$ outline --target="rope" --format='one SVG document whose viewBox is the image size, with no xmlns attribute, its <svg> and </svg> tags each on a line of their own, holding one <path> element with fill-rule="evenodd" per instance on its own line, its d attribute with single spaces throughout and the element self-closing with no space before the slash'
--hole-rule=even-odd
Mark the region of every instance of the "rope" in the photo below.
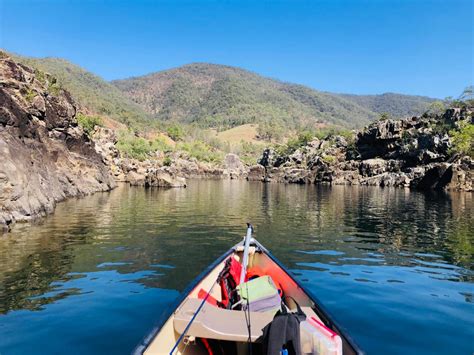
<svg viewBox="0 0 474 355">
<path fill-rule="evenodd" d="M 248 338 L 248 349 L 249 355 L 252 355 L 251 332 L 251 324 L 250 313 L 249 300 L 248 283 L 246 283 L 247 299 L 247 308 L 246 312 L 244 311 L 246 318 L 247 325 L 249 337 Z"/>
<path fill-rule="evenodd" d="M 180 343 L 186 334 L 197 315 L 200 312 L 208 298 L 212 290 L 216 284 L 218 280 L 219 279 L 216 279 L 210 289 L 201 303 L 193 316 L 180 336 L 172 349 L 169 354 L 169 355 L 173 355 L 173 353 L 177 348 Z"/>
</svg>

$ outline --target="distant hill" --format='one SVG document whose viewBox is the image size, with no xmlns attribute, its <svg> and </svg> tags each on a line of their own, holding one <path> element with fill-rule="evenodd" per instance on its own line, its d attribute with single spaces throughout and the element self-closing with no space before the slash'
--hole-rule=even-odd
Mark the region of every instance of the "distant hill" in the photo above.
<svg viewBox="0 0 474 355">
<path fill-rule="evenodd" d="M 259 122 L 268 120 L 292 127 L 306 125 L 312 125 L 317 122 L 334 124 L 349 127 L 360 127 L 375 119 L 383 112 L 387 112 L 396 117 L 421 114 L 425 111 L 432 99 L 426 97 L 392 94 L 364 96 L 337 94 L 317 91 L 301 85 L 287 83 L 264 77 L 236 67 L 203 63 L 196 63 L 135 78 L 113 81 L 114 85 L 156 117 L 163 120 L 175 120 L 185 122 L 197 122 L 201 125 L 213 127 L 231 127 L 242 124 Z"/>
<path fill-rule="evenodd" d="M 195 122 L 208 127 L 233 127 L 241 124 L 261 122 L 266 120 L 293 127 L 320 122 L 352 127 L 364 125 L 378 116 L 375 113 L 343 97 L 316 91 L 301 85 L 289 84 L 263 77 L 251 72 L 235 67 L 202 63 L 196 63 L 139 77 L 114 81 L 114 85 L 156 117 L 163 120 L 175 120 L 188 123 Z"/>
<path fill-rule="evenodd" d="M 435 101 L 436 99 L 423 96 L 407 95 L 392 93 L 386 93 L 378 95 L 360 95 L 340 94 L 341 97 L 348 99 L 376 113 L 388 113 L 393 117 L 398 118 L 403 117 L 420 115 L 426 111 L 431 102 Z"/>
<path fill-rule="evenodd" d="M 17 60 L 28 65 L 50 73 L 57 78 L 61 85 L 72 93 L 82 110 L 89 113 L 107 116 L 130 126 L 138 123 L 143 126 L 151 117 L 159 120 L 198 124 L 201 127 L 228 128 L 240 125 L 267 121 L 289 128 L 312 126 L 319 123 L 337 125 L 352 128 L 360 127 L 375 119 L 383 112 L 388 112 L 394 117 L 417 115 L 423 113 L 433 99 L 425 97 L 395 94 L 369 95 L 362 96 L 357 95 L 335 94 L 319 91 L 300 85 L 287 83 L 272 79 L 235 67 L 203 63 L 192 64 L 139 77 L 108 82 L 96 75 L 66 60 L 57 58 L 32 58 L 12 55 Z"/>
<path fill-rule="evenodd" d="M 82 68 L 63 59 L 55 58 L 32 58 L 9 54 L 21 63 L 51 74 L 58 79 L 60 85 L 70 91 L 82 110 L 88 113 L 103 115 L 112 118 L 128 125 L 132 125 L 149 119 L 149 116 L 142 107 L 135 103 L 113 85 L 94 74 Z"/>
</svg>

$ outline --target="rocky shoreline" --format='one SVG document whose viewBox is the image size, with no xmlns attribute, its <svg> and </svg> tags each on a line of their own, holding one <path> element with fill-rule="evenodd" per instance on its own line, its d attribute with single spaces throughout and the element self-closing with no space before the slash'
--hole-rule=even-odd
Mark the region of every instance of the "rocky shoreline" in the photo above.
<svg viewBox="0 0 474 355">
<path fill-rule="evenodd" d="M 126 182 L 133 186 L 156 187 L 186 187 L 186 179 L 246 179 L 248 172 L 248 168 L 242 163 L 237 155 L 231 153 L 227 154 L 221 164 L 216 164 L 201 162 L 196 159 L 186 157 L 181 152 L 176 152 L 171 155 L 166 157 L 168 161 L 165 160 L 165 155 L 161 152 L 156 152 L 156 158 L 150 159 L 143 161 L 122 157 L 119 151 L 116 147 L 117 139 L 116 133 L 111 129 L 100 127 L 96 127 L 93 136 L 97 153 L 101 154 L 104 162 L 110 169 L 116 181 L 121 182 Z"/>
<path fill-rule="evenodd" d="M 252 166 L 245 166 L 236 154 L 227 154 L 221 165 L 200 162 L 174 153 L 165 165 L 164 155 L 143 162 L 131 159 L 121 158 L 115 146 L 116 138 L 112 130 L 97 127 L 94 138 L 98 152 L 102 154 L 106 163 L 114 174 L 116 180 L 127 182 L 135 186 L 156 187 L 185 187 L 187 179 L 203 178 L 208 179 L 245 179 L 252 181 L 305 184 L 348 185 L 361 185 L 387 187 L 396 187 L 432 190 L 473 191 L 474 169 L 474 161 L 471 157 L 453 152 L 453 140 L 448 134 L 449 130 L 464 124 L 473 124 L 473 112 L 467 109 L 449 109 L 442 115 L 427 115 L 397 120 L 381 120 L 373 123 L 356 134 L 352 139 L 336 135 L 321 139 L 315 138 L 293 152 L 280 153 L 274 148 L 268 148 L 264 151 L 257 164 Z"/>
<path fill-rule="evenodd" d="M 462 191 L 473 191 L 474 161 L 471 157 L 453 152 L 453 140 L 448 134 L 449 130 L 474 123 L 473 112 L 469 109 L 449 109 L 442 115 L 427 115 L 399 120 L 381 120 L 373 123 L 352 137 L 334 135 L 321 139 L 315 138 L 296 149 L 281 151 L 276 148 L 267 148 L 254 166 L 244 165 L 236 154 L 227 154 L 221 164 L 205 163 L 189 157 L 183 152 L 177 151 L 167 155 L 158 151 L 150 159 L 143 161 L 123 157 L 117 148 L 117 136 L 115 130 L 96 126 L 90 138 L 77 123 L 75 102 L 69 93 L 59 87 L 52 76 L 17 63 L 6 56 L 0 56 L 0 230 L 8 230 L 15 222 L 28 221 L 53 211 L 56 203 L 65 199 L 113 189 L 118 182 L 126 182 L 133 186 L 154 187 L 186 187 L 188 179 L 242 179 L 265 182 L 308 184 L 389 186 L 422 189 L 438 189 Z"/>
<path fill-rule="evenodd" d="M 99 191 L 108 191 L 117 185 L 106 166 L 102 161 L 102 157 L 94 150 L 94 144 L 77 124 L 75 119 L 76 109 L 74 101 L 68 93 L 57 86 L 55 79 L 46 74 L 17 63 L 4 56 L 0 61 L 0 230 L 8 230 L 13 223 L 20 221 L 28 221 L 53 211 L 56 203 L 70 197 L 82 196 Z"/>
<path fill-rule="evenodd" d="M 76 104 L 70 94 L 58 86 L 54 77 L 18 63 L 3 54 L 0 59 L 0 231 L 7 231 L 17 222 L 27 222 L 53 212 L 57 203 L 70 197 L 79 197 L 101 191 L 108 191 L 117 186 L 117 182 L 127 182 L 134 186 L 155 187 L 185 187 L 189 178 L 225 179 L 245 177 L 247 169 L 236 155 L 230 153 L 220 166 L 181 157 L 178 153 L 174 156 L 170 165 L 166 165 L 162 159 L 153 159 L 141 161 L 121 157 L 116 147 L 117 139 L 114 130 L 97 127 L 91 139 L 78 124 L 76 118 Z"/>
<path fill-rule="evenodd" d="M 282 154 L 273 149 L 266 149 L 259 161 L 259 165 L 250 168 L 248 179 L 267 182 L 275 182 L 309 184 L 359 185 L 405 187 L 428 190 L 433 189 L 440 189 L 462 191 L 473 191 L 474 169 L 474 160 L 467 155 L 463 156 L 452 151 L 453 141 L 447 133 L 448 128 L 458 127 L 463 124 L 470 125 L 474 123 L 473 111 L 465 109 L 449 109 L 442 115 L 428 115 L 397 120 L 382 120 L 373 123 L 357 134 L 352 142 L 341 136 L 333 136 L 326 139 L 315 139 L 290 154 Z"/>
</svg>

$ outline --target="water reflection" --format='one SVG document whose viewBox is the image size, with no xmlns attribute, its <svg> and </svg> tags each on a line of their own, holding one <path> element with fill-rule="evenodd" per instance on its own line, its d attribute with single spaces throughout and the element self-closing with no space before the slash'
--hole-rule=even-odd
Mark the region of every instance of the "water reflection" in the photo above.
<svg viewBox="0 0 474 355">
<path fill-rule="evenodd" d="M 259 239 L 327 304 L 369 352 L 397 353 L 399 344 L 387 347 L 388 340 L 398 337 L 420 353 L 432 353 L 442 349 L 448 350 L 455 340 L 448 337 L 437 337 L 436 348 L 423 346 L 423 341 L 406 337 L 401 327 L 420 326 L 428 336 L 464 327 L 460 349 L 472 352 L 469 330 L 474 328 L 473 320 L 465 317 L 473 307 L 473 245 L 474 227 L 472 194 L 422 193 L 399 189 L 385 189 L 361 187 L 322 187 L 251 183 L 232 181 L 194 181 L 187 189 L 147 190 L 123 186 L 110 193 L 101 193 L 85 198 L 61 203 L 54 214 L 35 225 L 20 225 L 11 233 L 0 238 L 0 314 L 0 340 L 0 353 L 25 353 L 40 335 L 27 335 L 25 325 L 48 328 L 50 333 L 63 336 L 57 347 L 45 348 L 45 352 L 55 352 L 62 347 L 75 345 L 90 353 L 99 353 L 105 345 L 96 341 L 83 345 L 86 335 L 79 331 L 61 334 L 86 313 L 92 318 L 100 317 L 110 321 L 100 332 L 121 338 L 120 353 L 129 351 L 150 326 L 162 310 L 201 270 L 242 236 L 246 221 L 253 221 Z M 375 341 L 362 326 L 380 330 Z M 134 331 L 125 336 L 122 330 L 133 326 Z M 391 324 L 377 328 L 380 321 Z M 368 312 L 374 315 L 371 320 L 367 319 Z"/>
</svg>

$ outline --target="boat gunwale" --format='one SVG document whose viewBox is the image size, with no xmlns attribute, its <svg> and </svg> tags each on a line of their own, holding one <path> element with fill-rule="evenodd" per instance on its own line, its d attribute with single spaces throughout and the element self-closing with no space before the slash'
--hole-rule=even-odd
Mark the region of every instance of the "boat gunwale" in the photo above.
<svg viewBox="0 0 474 355">
<path fill-rule="evenodd" d="M 192 290 L 206 277 L 225 259 L 237 250 L 239 246 L 243 245 L 243 240 L 232 247 L 219 257 L 205 269 L 195 278 L 188 285 L 172 303 L 168 306 L 152 329 L 135 348 L 132 353 L 134 355 L 142 355 L 161 330 L 164 325 L 176 310 L 179 305 L 187 298 Z M 303 290 L 306 294 L 314 303 L 314 311 L 330 329 L 337 331 L 349 345 L 357 355 L 363 355 L 365 354 L 359 347 L 348 333 L 346 329 L 339 324 L 331 313 L 324 307 L 322 303 L 314 293 L 302 285 L 290 272 L 270 251 L 253 237 L 251 243 L 255 244 L 263 252 L 281 269 L 294 281 L 297 286 Z"/>
<path fill-rule="evenodd" d="M 348 335 L 347 330 L 343 327 L 337 322 L 332 314 L 324 307 L 322 303 L 317 296 L 315 296 L 313 292 L 304 287 L 276 257 L 258 241 L 254 240 L 256 245 L 264 251 L 270 259 L 274 262 L 295 282 L 297 286 L 301 288 L 306 294 L 314 303 L 314 308 L 315 312 L 323 321 L 323 323 L 331 329 L 337 331 L 352 348 L 357 355 L 363 355 L 365 354 L 358 346 L 350 335 Z"/>
<path fill-rule="evenodd" d="M 133 355 L 142 355 L 158 334 L 164 325 L 173 314 L 177 308 L 189 295 L 194 288 L 218 266 L 221 262 L 235 251 L 235 245 L 219 257 L 191 281 L 188 285 L 180 294 L 162 313 L 159 319 L 150 331 L 135 348 L 132 352 Z"/>
</svg>

